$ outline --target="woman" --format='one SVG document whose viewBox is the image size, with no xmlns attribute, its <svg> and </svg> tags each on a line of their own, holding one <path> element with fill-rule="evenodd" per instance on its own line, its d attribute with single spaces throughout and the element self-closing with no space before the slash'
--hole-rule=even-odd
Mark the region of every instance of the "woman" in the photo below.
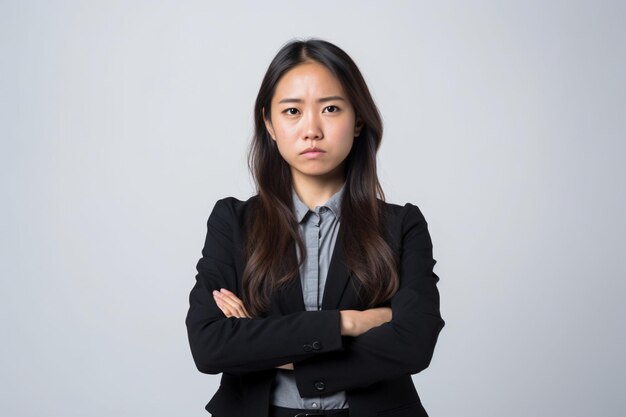
<svg viewBox="0 0 626 417">
<path fill-rule="evenodd" d="M 386 203 L 376 172 L 376 154 L 382 138 L 382 120 L 360 72 L 350 57 L 338 47 L 323 40 L 291 41 L 280 50 L 267 70 L 255 103 L 255 131 L 249 154 L 249 165 L 257 185 L 257 194 L 243 202 L 230 196 L 217 201 L 208 220 L 206 240 L 197 269 L 196 283 L 191 292 L 186 322 L 192 354 L 198 370 L 207 374 L 223 373 L 220 388 L 205 408 L 215 417 L 373 416 L 426 416 L 410 376 L 428 367 L 440 331 L 445 323 L 440 316 L 431 240 L 424 217 L 416 205 Z"/>
</svg>

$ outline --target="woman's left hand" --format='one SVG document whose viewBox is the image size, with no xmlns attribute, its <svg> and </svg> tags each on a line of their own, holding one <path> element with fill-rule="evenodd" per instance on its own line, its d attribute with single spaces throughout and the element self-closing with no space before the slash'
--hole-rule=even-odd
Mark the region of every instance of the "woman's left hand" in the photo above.
<svg viewBox="0 0 626 417">
<path fill-rule="evenodd" d="M 223 288 L 219 291 L 213 291 L 213 296 L 215 300 L 217 305 L 226 317 L 245 318 L 251 318 L 246 309 L 241 299 L 238 298 L 235 294 L 230 291 Z"/>
</svg>

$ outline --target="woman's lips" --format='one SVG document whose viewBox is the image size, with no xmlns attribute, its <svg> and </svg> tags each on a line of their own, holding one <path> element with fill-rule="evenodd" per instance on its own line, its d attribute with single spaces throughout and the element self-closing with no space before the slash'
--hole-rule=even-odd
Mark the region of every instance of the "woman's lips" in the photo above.
<svg viewBox="0 0 626 417">
<path fill-rule="evenodd" d="M 309 152 L 304 152 L 302 155 L 305 157 L 309 158 L 313 158 L 321 155 L 325 153 L 324 151 L 307 151 Z"/>
<path fill-rule="evenodd" d="M 303 155 L 311 157 L 321 155 L 319 154 L 325 153 L 325 151 L 319 148 L 315 147 L 310 147 L 312 148 L 308 148 L 301 153 Z"/>
</svg>

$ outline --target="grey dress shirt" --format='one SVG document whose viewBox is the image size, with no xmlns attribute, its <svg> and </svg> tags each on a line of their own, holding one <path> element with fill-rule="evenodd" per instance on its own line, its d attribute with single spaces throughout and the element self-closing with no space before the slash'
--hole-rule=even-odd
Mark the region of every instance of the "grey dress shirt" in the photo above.
<svg viewBox="0 0 626 417">
<path fill-rule="evenodd" d="M 300 269 L 300 276 L 304 303 L 307 311 L 315 311 L 321 309 L 322 300 L 327 274 L 339 228 L 340 222 L 341 203 L 345 187 L 345 181 L 340 190 L 321 206 L 316 206 L 313 212 L 302 202 L 292 187 L 292 195 L 296 217 L 300 225 L 300 230 L 306 246 L 306 259 Z M 271 403 L 276 406 L 299 409 L 339 409 L 348 408 L 348 402 L 344 391 L 313 397 L 301 397 L 297 388 L 293 371 L 289 370 L 278 369 L 272 390 Z M 298 253 L 298 262 L 300 257 Z"/>
</svg>

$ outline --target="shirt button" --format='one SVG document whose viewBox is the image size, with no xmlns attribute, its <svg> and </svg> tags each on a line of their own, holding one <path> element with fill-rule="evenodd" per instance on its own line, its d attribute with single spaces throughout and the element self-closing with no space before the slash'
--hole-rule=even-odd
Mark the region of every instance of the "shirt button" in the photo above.
<svg viewBox="0 0 626 417">
<path fill-rule="evenodd" d="M 324 391 L 325 389 L 325 383 L 322 381 L 316 381 L 314 385 L 315 389 L 319 391 Z"/>
<path fill-rule="evenodd" d="M 309 352 L 314 348 L 313 346 L 309 344 L 305 344 L 304 346 L 303 344 L 303 350 L 307 352 Z"/>
<path fill-rule="evenodd" d="M 322 346 L 320 342 L 316 341 L 311 344 L 313 345 L 311 345 L 314 350 L 321 350 Z"/>
</svg>

